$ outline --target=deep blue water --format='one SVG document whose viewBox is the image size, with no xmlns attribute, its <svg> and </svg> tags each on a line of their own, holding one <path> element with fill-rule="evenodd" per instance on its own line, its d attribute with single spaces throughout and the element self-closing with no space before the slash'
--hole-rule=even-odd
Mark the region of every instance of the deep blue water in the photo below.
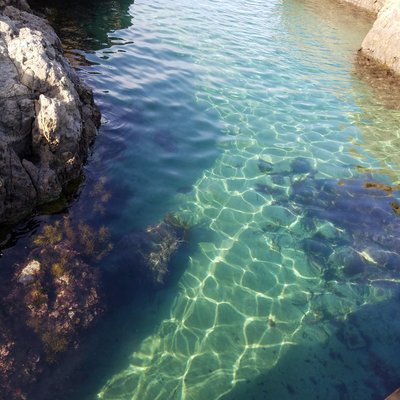
<svg viewBox="0 0 400 400">
<path fill-rule="evenodd" d="M 189 242 L 171 262 L 172 283 L 160 292 L 127 305 L 98 328 L 101 346 L 92 338 L 92 366 L 99 360 L 92 377 L 81 383 L 81 398 L 156 400 L 173 399 L 381 399 L 399 385 L 399 335 L 400 229 L 396 206 L 399 195 L 399 111 L 387 107 L 355 72 L 354 56 L 372 21 L 334 3 L 309 0 L 191 1 L 139 0 L 129 6 L 121 2 L 120 18 L 98 17 L 99 32 L 83 19 L 82 26 L 97 40 L 74 52 L 91 64 L 79 67 L 83 79 L 93 87 L 104 121 L 86 169 L 86 181 L 70 212 L 96 226 L 108 225 L 115 240 L 162 220 L 170 212 L 192 226 Z M 102 181 L 101 194 L 110 193 L 112 199 L 102 202 L 92 188 Z M 391 185 L 391 191 L 371 188 L 371 182 Z M 107 35 L 100 27 L 115 19 Z"/>
</svg>

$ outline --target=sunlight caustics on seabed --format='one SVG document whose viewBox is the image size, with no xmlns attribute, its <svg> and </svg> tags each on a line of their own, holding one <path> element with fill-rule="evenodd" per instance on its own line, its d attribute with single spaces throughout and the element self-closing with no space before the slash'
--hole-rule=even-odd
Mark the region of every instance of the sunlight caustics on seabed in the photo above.
<svg viewBox="0 0 400 400">
<path fill-rule="evenodd" d="M 363 231 L 388 229 L 388 236 L 393 237 L 397 231 L 385 209 L 377 222 L 364 221 L 373 210 L 390 202 L 382 194 L 374 192 L 371 200 L 362 182 L 373 180 L 393 185 L 399 170 L 397 141 L 399 113 L 372 101 L 370 91 L 353 74 L 353 55 L 368 27 L 367 21 L 356 23 L 346 11 L 336 20 L 330 5 L 295 1 L 175 1 L 139 1 L 131 7 L 133 27 L 117 32 L 127 42 L 132 34 L 135 44 L 120 45 L 122 52 L 97 53 L 88 57 L 98 62 L 99 75 L 90 77 L 91 84 L 108 87 L 112 77 L 116 84 L 108 95 L 115 106 L 128 107 L 133 97 L 141 93 L 145 99 L 135 98 L 149 118 L 146 123 L 177 127 L 176 147 L 168 135 L 159 141 L 166 152 L 164 162 L 174 164 L 174 149 L 187 140 L 194 156 L 198 142 L 200 147 L 210 142 L 208 136 L 201 137 L 204 127 L 210 130 L 219 148 L 212 165 L 206 168 L 189 193 L 178 193 L 170 203 L 175 213 L 193 225 L 193 240 L 199 239 L 198 248 L 190 257 L 180 282 L 180 290 L 170 310 L 170 314 L 130 357 L 130 365 L 108 380 L 98 395 L 100 399 L 181 400 L 224 399 L 240 397 L 240 385 L 249 383 L 291 359 L 311 374 L 326 362 L 322 358 L 309 365 L 303 361 L 315 358 L 315 348 L 328 348 L 333 343 L 339 358 L 345 359 L 360 382 L 370 374 L 367 368 L 354 369 L 354 365 L 365 365 L 364 336 L 355 323 L 342 325 L 341 340 L 336 339 L 338 327 L 352 313 L 365 306 L 393 298 L 399 278 L 394 271 L 385 268 L 393 254 L 380 239 L 373 239 Z M 319 389 L 298 388 L 293 382 L 288 388 L 301 398 L 312 393 L 325 394 L 325 399 L 338 398 L 336 393 L 326 395 L 322 377 Z M 128 156 L 113 165 L 111 172 L 118 176 L 131 167 Z M 336 382 L 348 382 L 348 371 L 332 361 Z M 271 395 L 267 385 L 249 390 L 257 400 Z M 394 138 L 385 142 L 385 152 L 376 150 L 374 134 Z M 188 106 L 180 86 L 192 86 L 194 106 Z M 148 108 L 147 97 L 157 97 L 157 89 L 162 97 L 154 110 Z M 354 398 L 363 398 L 364 386 L 356 383 L 352 389 Z M 151 189 L 143 188 L 143 203 L 152 199 Z M 135 219 L 131 208 L 126 208 L 123 220 Z M 347 207 L 353 197 L 355 201 L 352 222 Z M 171 109 L 178 113 L 184 129 L 170 115 Z M 120 57 L 127 59 L 116 69 Z M 363 209 L 356 209 L 359 196 Z M 381 112 L 386 118 L 374 118 Z"/>
</svg>

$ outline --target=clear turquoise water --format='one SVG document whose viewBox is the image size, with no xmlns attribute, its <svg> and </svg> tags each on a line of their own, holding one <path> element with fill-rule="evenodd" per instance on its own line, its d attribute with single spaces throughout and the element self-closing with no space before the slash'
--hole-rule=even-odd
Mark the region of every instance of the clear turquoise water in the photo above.
<svg viewBox="0 0 400 400">
<path fill-rule="evenodd" d="M 105 120 L 87 170 L 88 183 L 104 176 L 114 196 L 103 218 L 117 238 L 160 220 L 170 211 L 193 224 L 189 258 L 173 262 L 172 268 L 183 270 L 178 290 L 169 292 L 168 308 L 150 305 L 148 310 L 153 314 L 152 330 L 138 341 L 120 343 L 125 352 L 124 362 L 98 386 L 98 399 L 180 400 L 227 399 L 373 399 L 382 398 L 399 385 L 399 270 L 397 255 L 398 219 L 389 206 L 398 194 L 363 189 L 365 180 L 394 185 L 399 178 L 399 111 L 385 108 L 354 72 L 354 54 L 371 23 L 363 18 L 355 18 L 351 10 L 326 2 L 290 0 L 240 1 L 137 0 L 129 9 L 133 25 L 109 33 L 110 47 L 82 54 L 94 65 L 82 68 L 82 75 L 94 89 Z M 125 329 L 140 330 L 143 322 L 122 313 Z M 97 223 L 100 216 L 87 216 Z M 386 262 L 388 253 L 395 261 Z"/>
</svg>

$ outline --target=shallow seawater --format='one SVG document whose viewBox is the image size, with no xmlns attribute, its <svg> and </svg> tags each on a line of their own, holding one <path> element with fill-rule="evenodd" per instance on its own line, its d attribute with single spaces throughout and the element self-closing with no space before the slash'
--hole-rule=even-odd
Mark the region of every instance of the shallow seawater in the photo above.
<svg viewBox="0 0 400 400">
<path fill-rule="evenodd" d="M 113 372 L 108 372 L 105 357 L 102 374 L 98 374 L 96 394 L 81 388 L 85 398 L 154 400 L 159 399 L 382 399 L 399 385 L 400 318 L 399 297 L 400 282 L 399 165 L 399 111 L 380 102 L 354 72 L 353 57 L 372 21 L 350 9 L 327 2 L 290 0 L 210 1 L 187 1 L 138 0 L 128 8 L 132 20 L 111 32 L 89 51 L 74 52 L 88 60 L 90 65 L 81 67 L 81 75 L 94 89 L 104 122 L 86 171 L 86 185 L 71 209 L 80 209 L 90 223 L 108 225 L 116 239 L 159 221 L 170 212 L 193 226 L 185 254 L 173 260 L 171 267 L 178 271 L 175 284 L 155 296 L 143 310 L 127 308 L 101 328 L 112 341 L 116 323 L 128 332 L 118 343 L 118 362 L 109 358 Z M 100 214 L 86 212 L 94 198 L 89 189 L 101 177 L 112 197 Z"/>
</svg>

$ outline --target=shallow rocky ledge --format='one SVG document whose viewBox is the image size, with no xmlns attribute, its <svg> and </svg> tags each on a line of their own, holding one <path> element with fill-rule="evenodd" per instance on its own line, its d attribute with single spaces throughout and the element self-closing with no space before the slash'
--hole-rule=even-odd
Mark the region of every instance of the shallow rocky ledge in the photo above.
<svg viewBox="0 0 400 400">
<path fill-rule="evenodd" d="M 344 0 L 348 3 L 352 4 L 370 12 L 376 14 L 376 19 L 372 27 L 363 41 L 359 53 L 359 61 L 362 56 L 365 59 L 363 63 L 370 61 L 386 68 L 397 74 L 400 74 L 400 0 Z"/>
<path fill-rule="evenodd" d="M 87 156 L 90 143 L 94 140 L 100 121 L 100 114 L 93 101 L 92 92 L 80 79 L 64 57 L 61 42 L 53 30 L 45 20 L 33 14 L 25 0 L 0 0 L 0 107 L 1 111 L 0 116 L 0 223 L 12 223 L 32 212 L 37 206 L 59 198 L 67 184 L 80 176 L 82 166 Z"/>
</svg>

